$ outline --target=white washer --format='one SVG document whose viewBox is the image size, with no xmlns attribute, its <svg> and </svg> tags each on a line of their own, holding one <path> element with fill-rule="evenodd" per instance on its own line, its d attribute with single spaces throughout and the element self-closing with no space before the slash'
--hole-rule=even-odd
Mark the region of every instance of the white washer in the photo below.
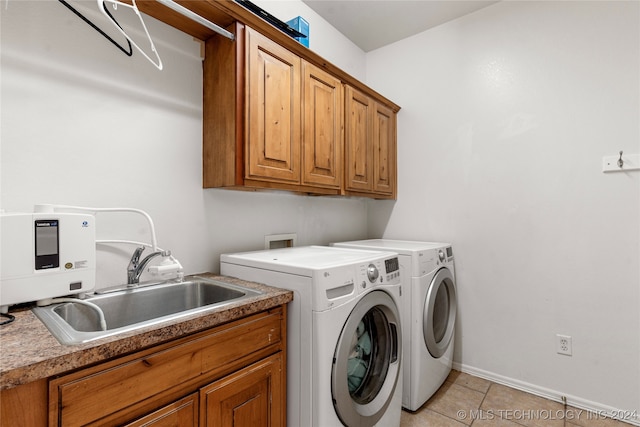
<svg viewBox="0 0 640 427">
<path fill-rule="evenodd" d="M 408 241 L 381 239 L 334 243 L 336 247 L 371 249 L 398 252 L 400 261 L 402 281 L 403 327 L 403 391 L 402 406 L 411 411 L 416 411 L 440 388 L 450 372 L 452 367 L 456 310 L 457 310 L 453 252 L 450 243 Z"/>
<path fill-rule="evenodd" d="M 399 311 L 401 283 L 398 257 L 396 253 L 317 246 L 308 246 L 221 255 L 221 274 L 292 290 L 295 298 L 288 306 L 287 341 L 287 425 L 294 427 L 333 427 L 343 424 L 350 427 L 379 426 L 397 427 L 400 423 L 402 392 L 402 343 L 401 320 Z"/>
</svg>

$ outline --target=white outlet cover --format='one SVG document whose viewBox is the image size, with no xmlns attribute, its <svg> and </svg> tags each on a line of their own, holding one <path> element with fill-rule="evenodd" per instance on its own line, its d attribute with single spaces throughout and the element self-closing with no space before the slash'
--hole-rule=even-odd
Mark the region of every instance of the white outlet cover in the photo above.
<svg viewBox="0 0 640 427">
<path fill-rule="evenodd" d="M 572 338 L 571 336 L 556 334 L 556 349 L 557 353 L 570 356 L 572 355 Z"/>
</svg>

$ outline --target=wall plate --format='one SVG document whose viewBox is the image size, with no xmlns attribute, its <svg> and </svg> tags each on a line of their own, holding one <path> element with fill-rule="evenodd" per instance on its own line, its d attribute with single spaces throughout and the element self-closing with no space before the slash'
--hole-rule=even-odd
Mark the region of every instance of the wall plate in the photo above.
<svg viewBox="0 0 640 427">
<path fill-rule="evenodd" d="M 292 247 L 296 246 L 297 237 L 297 233 L 289 233 L 287 234 L 265 235 L 265 249 L 276 249 L 281 248 Z"/>
<path fill-rule="evenodd" d="M 614 172 L 624 172 L 636 170 L 640 170 L 640 154 L 623 154 L 622 155 L 608 156 L 603 157 L 603 173 Z M 618 166 L 618 162 L 622 158 L 622 167 Z"/>
</svg>

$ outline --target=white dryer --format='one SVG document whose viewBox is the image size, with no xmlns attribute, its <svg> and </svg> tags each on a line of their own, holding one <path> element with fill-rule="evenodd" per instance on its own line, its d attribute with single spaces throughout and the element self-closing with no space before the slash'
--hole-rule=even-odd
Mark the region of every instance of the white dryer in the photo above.
<svg viewBox="0 0 640 427">
<path fill-rule="evenodd" d="M 287 341 L 287 425 L 294 427 L 334 427 L 342 424 L 350 427 L 381 426 L 397 427 L 400 423 L 402 392 L 402 343 L 401 320 L 399 311 L 401 282 L 398 257 L 396 253 L 318 246 L 308 246 L 221 255 L 221 274 L 292 290 L 295 298 L 288 306 Z"/>
<path fill-rule="evenodd" d="M 447 243 L 408 241 L 381 239 L 365 240 L 332 244 L 337 247 L 369 249 L 398 252 L 400 261 L 402 281 L 403 327 L 403 391 L 402 406 L 411 411 L 416 411 L 436 392 L 446 379 L 452 368 L 455 322 L 457 306 L 453 251 L 451 245 Z"/>
</svg>

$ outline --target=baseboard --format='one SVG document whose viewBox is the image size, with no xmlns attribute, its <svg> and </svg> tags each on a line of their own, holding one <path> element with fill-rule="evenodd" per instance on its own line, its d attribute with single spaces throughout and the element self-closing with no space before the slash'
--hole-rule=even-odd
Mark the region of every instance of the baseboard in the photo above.
<svg viewBox="0 0 640 427">
<path fill-rule="evenodd" d="M 593 412 L 600 416 L 604 416 L 622 421 L 635 426 L 640 426 L 640 413 L 636 412 L 630 414 L 628 410 L 623 410 L 604 405 L 575 396 L 564 394 L 560 392 L 511 378 L 473 367 L 455 362 L 453 362 L 453 369 L 522 391 L 557 402 L 562 403 L 562 397 L 565 396 L 567 405 L 582 410 Z"/>
</svg>

